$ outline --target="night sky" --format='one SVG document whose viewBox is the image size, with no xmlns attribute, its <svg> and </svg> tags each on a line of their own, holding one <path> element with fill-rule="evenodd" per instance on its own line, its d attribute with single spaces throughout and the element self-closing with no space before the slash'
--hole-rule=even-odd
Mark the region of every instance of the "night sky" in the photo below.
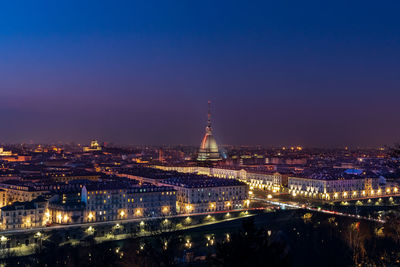
<svg viewBox="0 0 400 267">
<path fill-rule="evenodd" d="M 276 146 L 293 144 L 322 147 L 343 146 L 378 146 L 400 141 L 400 1 L 138 1 L 54 1 L 2 1 L 0 5 L 0 143 L 17 142 L 89 142 L 92 138 L 122 144 L 200 144 L 206 123 L 207 100 L 212 100 L 214 132 L 219 143 Z"/>
</svg>

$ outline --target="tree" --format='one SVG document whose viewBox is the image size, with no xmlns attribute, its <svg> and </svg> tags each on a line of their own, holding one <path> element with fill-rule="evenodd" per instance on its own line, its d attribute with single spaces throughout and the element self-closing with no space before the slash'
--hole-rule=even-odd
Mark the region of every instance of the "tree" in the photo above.
<svg viewBox="0 0 400 267">
<path fill-rule="evenodd" d="M 384 225 L 383 226 L 383 232 L 386 237 L 388 237 L 392 239 L 398 244 L 400 240 L 400 213 L 395 211 L 390 211 L 386 216 Z"/>
<path fill-rule="evenodd" d="M 275 238 L 271 238 L 266 230 L 262 229 L 256 229 L 253 218 L 243 221 L 242 228 L 238 233 L 232 234 L 229 241 L 221 242 L 217 243 L 216 252 L 215 257 L 209 257 L 210 264 L 217 266 L 290 266 L 291 261 L 289 255 L 289 249 L 282 235 L 276 235 Z"/>
</svg>

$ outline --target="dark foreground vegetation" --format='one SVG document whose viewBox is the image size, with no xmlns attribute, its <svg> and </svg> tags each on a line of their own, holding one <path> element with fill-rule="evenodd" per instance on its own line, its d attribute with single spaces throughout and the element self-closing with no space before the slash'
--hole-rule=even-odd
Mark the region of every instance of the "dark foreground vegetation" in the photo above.
<svg viewBox="0 0 400 267">
<path fill-rule="evenodd" d="M 97 245 L 94 239 L 89 238 L 77 246 L 66 245 L 60 247 L 56 240 L 50 239 L 43 242 L 34 255 L 23 257 L 14 257 L 10 254 L 8 258 L 0 262 L 8 266 L 147 266 L 151 267 L 155 266 L 398 266 L 400 259 L 400 216 L 398 212 L 391 211 L 386 216 L 387 221 L 384 225 L 363 221 L 355 221 L 349 218 L 331 217 L 325 215 L 302 212 L 294 212 L 291 218 L 283 220 L 278 215 L 267 222 L 259 222 L 258 217 L 244 220 L 240 229 L 229 233 L 209 235 L 205 238 L 204 231 L 200 233 L 186 232 L 161 233 L 156 236 L 143 238 L 133 238 L 125 241 L 105 242 Z"/>
</svg>

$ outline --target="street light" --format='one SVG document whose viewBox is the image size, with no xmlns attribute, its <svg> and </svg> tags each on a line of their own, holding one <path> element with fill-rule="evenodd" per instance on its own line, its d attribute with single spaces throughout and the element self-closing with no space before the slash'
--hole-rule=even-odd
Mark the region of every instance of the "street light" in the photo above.
<svg viewBox="0 0 400 267">
<path fill-rule="evenodd" d="M 141 209 L 137 209 L 136 211 L 136 215 L 139 216 L 141 216 L 142 212 Z"/>
<path fill-rule="evenodd" d="M 93 234 L 95 230 L 91 225 L 87 230 L 87 231 L 89 234 Z"/>
<path fill-rule="evenodd" d="M 191 248 L 192 246 L 192 244 L 189 239 L 187 239 L 185 245 L 187 248 Z"/>
<path fill-rule="evenodd" d="M 8 237 L 2 236 L 0 238 L 2 249 L 4 249 L 6 245 L 8 239 L 6 238 Z"/>
<path fill-rule="evenodd" d="M 162 210 L 163 213 L 166 214 L 169 212 L 169 207 L 168 206 L 164 206 Z"/>
<path fill-rule="evenodd" d="M 41 232 L 37 232 L 35 235 L 35 239 L 36 237 L 39 241 L 39 248 L 41 251 L 42 247 L 42 233 Z"/>
<path fill-rule="evenodd" d="M 192 206 L 190 205 L 186 205 L 186 208 L 187 212 L 190 212 L 192 208 Z"/>
</svg>

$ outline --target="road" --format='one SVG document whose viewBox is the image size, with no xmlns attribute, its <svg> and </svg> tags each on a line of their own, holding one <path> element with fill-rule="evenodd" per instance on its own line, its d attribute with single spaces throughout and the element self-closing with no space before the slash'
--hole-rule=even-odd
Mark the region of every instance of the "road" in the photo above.
<svg viewBox="0 0 400 267">
<path fill-rule="evenodd" d="M 385 221 L 384 220 L 376 219 L 368 217 L 352 214 L 335 211 L 327 210 L 319 208 L 315 208 L 311 206 L 304 204 L 297 204 L 280 202 L 266 199 L 257 197 L 254 197 L 251 199 L 264 202 L 269 204 L 281 206 L 284 210 L 286 207 L 293 208 L 304 209 L 316 212 L 335 215 L 340 216 L 350 217 L 352 218 L 365 220 L 377 222 L 381 223 L 385 223 Z"/>
<path fill-rule="evenodd" d="M 84 227 L 99 225 L 107 223 L 115 225 L 117 223 L 123 223 L 129 221 L 129 222 L 142 221 L 154 219 L 166 219 L 166 217 L 158 217 L 156 218 L 137 219 L 119 221 L 81 224 L 57 226 L 43 228 L 27 229 L 11 231 L 8 231 L 6 235 L 8 239 L 11 238 L 12 234 L 25 233 L 23 234 L 31 232 L 34 233 L 41 232 L 42 239 L 44 240 L 42 233 L 43 232 L 55 229 L 67 229 L 73 227 L 85 226 Z M 7 252 L 11 252 L 12 255 L 21 256 L 26 256 L 35 253 L 38 245 L 33 243 L 28 245 L 21 244 L 20 246 L 10 248 L 0 249 L 0 259 L 8 256 Z M 171 230 L 174 231 L 188 230 L 202 227 L 231 221 L 238 220 L 254 216 L 256 214 L 246 213 L 240 216 L 232 217 L 225 217 L 225 219 L 208 221 L 196 224 L 183 226 L 182 228 Z M 116 234 L 94 237 L 97 243 L 101 243 L 105 241 L 115 241 L 127 239 L 133 237 L 129 234 L 119 233 L 121 234 Z M 144 237 L 154 235 L 153 231 L 151 232 L 144 231 L 137 233 L 135 237 Z M 80 244 L 78 240 L 70 240 L 60 244 L 63 245 L 68 243 L 72 245 Z M 170 216 L 168 218 L 184 217 L 188 217 L 187 213 L 186 215 Z M 226 212 L 203 213 L 195 215 L 226 213 Z M 251 209 L 247 209 L 242 211 L 247 211 Z M 166 231 L 172 231 L 170 230 L 163 230 Z"/>
<path fill-rule="evenodd" d="M 20 233 L 27 233 L 31 232 L 33 233 L 45 231 L 50 231 L 60 229 L 65 229 L 81 227 L 88 227 L 93 226 L 91 227 L 102 225 L 113 225 L 126 223 L 147 221 L 161 219 L 169 219 L 187 217 L 201 216 L 221 214 L 232 212 L 242 212 L 256 210 L 261 210 L 265 208 L 249 208 L 247 209 L 230 210 L 222 211 L 210 212 L 198 213 L 182 214 L 166 216 L 152 217 L 146 217 L 129 219 L 112 221 L 96 222 L 83 223 L 63 225 L 54 225 L 46 227 L 39 227 L 26 229 L 22 229 L 1 231 L 0 235 L 10 235 Z"/>
</svg>

